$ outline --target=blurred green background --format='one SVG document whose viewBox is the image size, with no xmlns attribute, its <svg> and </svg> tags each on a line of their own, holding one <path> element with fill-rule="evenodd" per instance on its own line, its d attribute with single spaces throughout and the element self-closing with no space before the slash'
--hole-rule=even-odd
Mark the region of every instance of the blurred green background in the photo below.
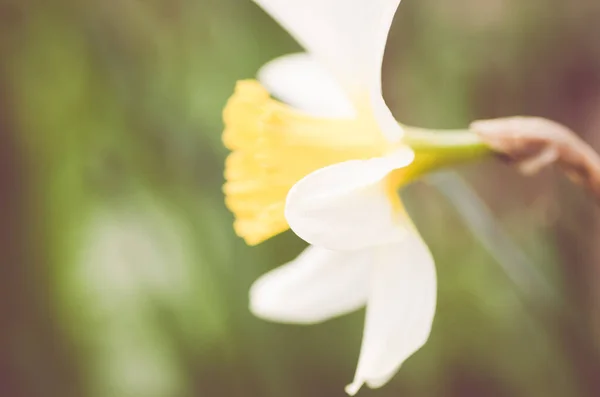
<svg viewBox="0 0 600 397">
<path fill-rule="evenodd" d="M 238 79 L 251 77 L 265 61 L 300 48 L 282 29 L 249 0 L 0 0 L 0 357 L 0 396 L 31 397 L 344 396 L 343 386 L 352 380 L 361 338 L 363 311 L 313 327 L 271 324 L 252 317 L 247 308 L 247 289 L 260 274 L 295 257 L 305 245 L 290 232 L 251 249 L 234 235 L 221 192 L 224 150 L 220 141 L 222 108 Z M 600 211 L 578 189 L 552 170 L 528 179 L 492 159 L 423 181 L 406 189 L 406 202 L 437 261 L 439 278 L 438 312 L 429 343 L 408 361 L 390 384 L 379 390 L 362 389 L 360 396 L 524 396 L 600 396 Z M 403 0 L 392 30 L 384 66 L 385 97 L 403 123 L 435 128 L 463 128 L 473 119 L 523 114 L 549 117 L 572 127 L 596 148 L 600 148 L 600 2 L 593 0 Z M 468 181 L 491 209 L 491 219 L 458 176 Z M 546 281 L 531 278 L 538 271 Z"/>
</svg>

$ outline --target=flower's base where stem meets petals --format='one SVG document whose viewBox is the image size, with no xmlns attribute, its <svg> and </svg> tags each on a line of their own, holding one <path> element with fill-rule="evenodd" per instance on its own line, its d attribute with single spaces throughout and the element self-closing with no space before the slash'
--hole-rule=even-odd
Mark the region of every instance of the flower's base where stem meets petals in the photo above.
<svg viewBox="0 0 600 397">
<path fill-rule="evenodd" d="M 475 133 L 469 130 L 433 130 L 415 127 L 403 126 L 404 131 L 403 142 L 415 151 L 415 163 L 411 168 L 410 175 L 403 175 L 404 180 L 413 179 L 426 173 L 437 169 L 451 166 L 462 163 L 478 160 L 487 155 L 493 154 L 493 152 L 485 142 Z"/>
</svg>

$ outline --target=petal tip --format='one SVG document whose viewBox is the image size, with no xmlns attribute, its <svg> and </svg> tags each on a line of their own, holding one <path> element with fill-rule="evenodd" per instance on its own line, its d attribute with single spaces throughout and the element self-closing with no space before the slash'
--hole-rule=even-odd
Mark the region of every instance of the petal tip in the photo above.
<svg viewBox="0 0 600 397">
<path fill-rule="evenodd" d="M 353 396 L 359 391 L 362 386 L 363 382 L 361 381 L 354 381 L 354 382 L 350 384 L 345 387 L 345 391 L 348 395 Z"/>
<path fill-rule="evenodd" d="M 325 320 L 320 318 L 313 318 L 298 310 L 291 304 L 286 296 L 284 284 L 276 283 L 272 277 L 274 273 L 272 272 L 261 277 L 251 286 L 249 294 L 249 311 L 256 317 L 269 322 L 287 324 L 315 324 Z M 274 272 L 280 272 L 282 268 L 278 268 Z"/>
<path fill-rule="evenodd" d="M 251 287 L 249 293 L 249 309 L 252 314 L 257 317 L 266 320 L 272 320 L 274 311 L 271 303 L 270 305 L 271 298 L 265 290 L 264 280 L 258 279 Z"/>
</svg>

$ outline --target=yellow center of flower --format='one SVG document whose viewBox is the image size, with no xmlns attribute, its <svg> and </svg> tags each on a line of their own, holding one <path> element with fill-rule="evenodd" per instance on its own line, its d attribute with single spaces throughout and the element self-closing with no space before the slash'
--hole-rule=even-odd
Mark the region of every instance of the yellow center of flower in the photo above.
<svg viewBox="0 0 600 397">
<path fill-rule="evenodd" d="M 223 142 L 232 152 L 226 160 L 224 193 L 226 205 L 235 216 L 234 229 L 249 245 L 255 245 L 289 228 L 284 216 L 284 207 L 287 194 L 291 187 L 303 177 L 323 167 L 353 159 L 367 159 L 383 155 L 393 148 L 380 132 L 374 119 L 332 119 L 315 117 L 294 109 L 271 98 L 268 93 L 256 80 L 239 81 L 224 110 L 224 125 Z M 405 178 L 405 170 L 398 170 L 389 175 L 386 181 L 390 196 L 398 209 L 402 207 L 395 191 Z"/>
</svg>

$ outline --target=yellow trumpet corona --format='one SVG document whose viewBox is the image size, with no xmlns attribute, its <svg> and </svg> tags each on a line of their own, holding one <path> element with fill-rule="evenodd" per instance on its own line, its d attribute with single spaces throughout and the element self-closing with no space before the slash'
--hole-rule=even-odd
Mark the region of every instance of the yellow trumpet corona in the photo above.
<svg viewBox="0 0 600 397">
<path fill-rule="evenodd" d="M 284 216 L 285 199 L 290 188 L 301 179 L 314 171 L 327 166 L 345 161 L 367 159 L 384 155 L 399 145 L 389 143 L 379 131 L 377 123 L 371 119 L 335 119 L 315 117 L 295 109 L 270 97 L 268 92 L 257 80 L 243 80 L 238 82 L 234 93 L 223 111 L 224 125 L 223 141 L 226 147 L 232 151 L 226 159 L 224 192 L 226 205 L 235 216 L 234 231 L 250 245 L 256 245 L 288 229 L 288 224 Z M 398 209 L 402 207 L 396 191 L 403 182 L 409 169 L 405 168 L 392 173 L 386 178 L 390 198 Z"/>
</svg>

